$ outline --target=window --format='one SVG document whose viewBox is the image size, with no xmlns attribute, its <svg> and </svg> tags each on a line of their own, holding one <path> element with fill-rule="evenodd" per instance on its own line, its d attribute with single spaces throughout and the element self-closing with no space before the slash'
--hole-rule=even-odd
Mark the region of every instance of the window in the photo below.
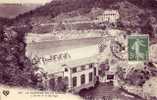
<svg viewBox="0 0 157 100">
<path fill-rule="evenodd" d="M 50 89 L 54 90 L 55 88 L 55 79 L 53 78 L 52 77 L 49 81 L 49 83 Z"/>
<path fill-rule="evenodd" d="M 65 68 L 65 72 L 69 71 L 67 70 L 69 69 Z"/>
<path fill-rule="evenodd" d="M 93 73 L 91 71 L 89 74 L 89 81 L 90 83 L 93 79 Z"/>
<path fill-rule="evenodd" d="M 107 79 L 114 79 L 114 75 L 107 75 Z"/>
<path fill-rule="evenodd" d="M 92 62 L 90 65 L 89 63 L 89 68 L 93 68 L 93 64 L 94 65 Z"/>
<path fill-rule="evenodd" d="M 81 84 L 85 84 L 85 75 L 83 75 L 85 74 L 81 75 Z"/>
<path fill-rule="evenodd" d="M 77 77 L 73 77 L 72 81 L 73 79 L 73 87 L 76 87 L 77 85 Z"/>
<path fill-rule="evenodd" d="M 63 77 L 58 77 L 57 80 L 59 84 L 63 79 L 61 78 Z"/>
<path fill-rule="evenodd" d="M 97 69 L 94 67 L 94 75 L 96 76 Z M 100 74 L 100 71 L 99 72 Z"/>
<path fill-rule="evenodd" d="M 81 66 L 81 70 L 85 70 L 85 66 Z"/>
<path fill-rule="evenodd" d="M 77 68 L 73 68 L 72 71 L 74 73 L 78 72 L 77 71 Z"/>
<path fill-rule="evenodd" d="M 64 79 L 65 84 L 68 84 L 69 78 L 66 76 Z"/>
</svg>

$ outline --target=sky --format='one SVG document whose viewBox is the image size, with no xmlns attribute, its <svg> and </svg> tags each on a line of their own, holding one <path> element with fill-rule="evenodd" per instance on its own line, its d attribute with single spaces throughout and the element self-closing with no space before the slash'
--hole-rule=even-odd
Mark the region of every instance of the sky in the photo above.
<svg viewBox="0 0 157 100">
<path fill-rule="evenodd" d="M 44 4 L 49 2 L 53 0 L 0 0 L 0 4 L 5 3 L 23 3 L 21 4 L 26 3 L 40 4 Z"/>
</svg>

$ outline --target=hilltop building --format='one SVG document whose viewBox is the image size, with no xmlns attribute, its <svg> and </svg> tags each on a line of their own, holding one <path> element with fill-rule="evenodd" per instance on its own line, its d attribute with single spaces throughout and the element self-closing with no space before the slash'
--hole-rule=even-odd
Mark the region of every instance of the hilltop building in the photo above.
<svg viewBox="0 0 157 100">
<path fill-rule="evenodd" d="M 95 21 L 98 22 L 103 22 L 116 23 L 119 18 L 120 18 L 120 14 L 119 14 L 118 10 L 105 10 L 103 13 L 103 14 L 97 16 Z"/>
</svg>

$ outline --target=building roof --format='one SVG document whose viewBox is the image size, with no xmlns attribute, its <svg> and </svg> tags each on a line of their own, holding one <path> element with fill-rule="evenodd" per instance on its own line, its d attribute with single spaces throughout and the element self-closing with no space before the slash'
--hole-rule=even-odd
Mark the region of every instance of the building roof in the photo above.
<svg viewBox="0 0 157 100">
<path fill-rule="evenodd" d="M 79 67 L 79 66 L 93 63 L 97 62 L 97 61 L 96 57 L 92 56 L 94 57 L 88 57 L 80 59 L 67 61 L 68 62 L 58 63 L 51 63 L 51 62 L 44 65 L 39 65 L 39 67 L 43 68 L 45 72 L 49 73 L 50 74 L 62 72 L 64 71 L 64 68 L 69 68 Z M 64 66 L 65 64 L 65 67 Z"/>
<path fill-rule="evenodd" d="M 52 54 L 63 51 L 69 50 L 71 49 L 84 47 L 98 44 L 102 38 L 98 37 L 99 38 L 88 38 L 82 39 L 68 40 L 52 41 L 39 42 L 35 43 L 28 43 L 26 49 L 26 54 L 28 57 L 38 55 L 38 56 L 42 56 Z"/>
</svg>

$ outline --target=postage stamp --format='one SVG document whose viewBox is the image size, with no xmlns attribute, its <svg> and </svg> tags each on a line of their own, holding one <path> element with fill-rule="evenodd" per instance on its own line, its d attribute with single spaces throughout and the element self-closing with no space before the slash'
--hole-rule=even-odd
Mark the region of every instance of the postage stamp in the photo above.
<svg viewBox="0 0 157 100">
<path fill-rule="evenodd" d="M 146 35 L 140 35 L 142 36 L 139 35 L 137 36 L 128 36 L 128 60 L 131 61 L 145 61 L 149 59 L 149 37 Z"/>
</svg>

